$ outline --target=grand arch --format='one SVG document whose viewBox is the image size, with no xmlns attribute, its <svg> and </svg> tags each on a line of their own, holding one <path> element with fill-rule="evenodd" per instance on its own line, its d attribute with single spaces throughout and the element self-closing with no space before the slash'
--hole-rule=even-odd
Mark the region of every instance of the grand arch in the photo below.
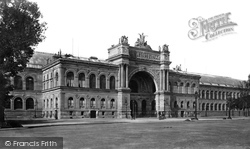
<svg viewBox="0 0 250 149">
<path fill-rule="evenodd" d="M 156 116 L 156 108 L 155 93 L 157 89 L 156 81 L 154 80 L 153 75 L 146 71 L 138 71 L 140 70 L 132 72 L 129 78 L 129 87 L 131 91 L 130 96 L 130 107 L 131 113 L 129 114 L 133 117 L 152 117 Z"/>
</svg>

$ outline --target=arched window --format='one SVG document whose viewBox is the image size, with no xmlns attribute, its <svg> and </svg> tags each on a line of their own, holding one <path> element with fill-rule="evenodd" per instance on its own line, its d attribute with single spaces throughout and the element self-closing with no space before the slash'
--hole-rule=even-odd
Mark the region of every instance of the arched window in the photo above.
<svg viewBox="0 0 250 149">
<path fill-rule="evenodd" d="M 222 109 L 224 112 L 225 108 L 225 104 L 222 105 Z"/>
<path fill-rule="evenodd" d="M 221 97 L 221 91 L 219 91 L 218 94 L 218 98 L 220 101 Z"/>
<path fill-rule="evenodd" d="M 183 92 L 183 87 L 184 83 L 182 81 L 180 84 L 179 93 L 183 93 L 184 91 Z"/>
<path fill-rule="evenodd" d="M 44 100 L 43 104 L 43 108 L 46 109 L 46 100 Z"/>
<path fill-rule="evenodd" d="M 217 91 L 215 91 L 214 95 L 214 99 L 217 99 Z"/>
<path fill-rule="evenodd" d="M 155 100 L 154 99 L 151 103 L 151 109 L 152 111 L 156 110 L 156 106 L 155 108 L 156 104 Z"/>
<path fill-rule="evenodd" d="M 68 86 L 73 87 L 74 85 L 74 73 L 72 72 L 68 72 L 66 76 L 67 87 Z"/>
<path fill-rule="evenodd" d="M 27 77 L 26 80 L 26 90 L 34 90 L 34 81 L 32 77 Z"/>
<path fill-rule="evenodd" d="M 186 85 L 186 89 L 185 93 L 189 94 L 189 90 L 190 84 L 188 82 Z"/>
<path fill-rule="evenodd" d="M 50 102 L 51 106 L 49 107 L 53 108 L 53 100 L 52 97 Z"/>
<path fill-rule="evenodd" d="M 214 99 L 214 95 L 213 91 L 210 91 L 210 99 Z"/>
<path fill-rule="evenodd" d="M 209 99 L 209 91 L 207 89 L 206 94 L 206 99 Z"/>
<path fill-rule="evenodd" d="M 202 110 L 205 110 L 205 103 L 202 103 Z"/>
<path fill-rule="evenodd" d="M 178 106 L 177 101 L 174 101 L 174 108 L 178 108 Z"/>
<path fill-rule="evenodd" d="M 194 109 L 196 104 L 194 100 L 193 105 L 193 107 Z"/>
<path fill-rule="evenodd" d="M 103 97 L 101 100 L 101 108 L 105 108 L 105 99 Z"/>
<path fill-rule="evenodd" d="M 80 73 L 78 77 L 78 86 L 80 87 L 84 87 L 85 78 L 85 74 L 84 73 Z"/>
<path fill-rule="evenodd" d="M 105 75 L 101 75 L 100 78 L 100 89 L 106 89 L 106 79 Z"/>
<path fill-rule="evenodd" d="M 214 105 L 214 110 L 217 111 L 217 104 Z"/>
<path fill-rule="evenodd" d="M 221 104 L 219 104 L 218 109 L 220 112 L 221 110 Z"/>
<path fill-rule="evenodd" d="M 80 108 L 85 108 L 85 99 L 84 98 L 80 98 L 79 103 Z"/>
<path fill-rule="evenodd" d="M 21 98 L 16 98 L 14 101 L 14 109 L 22 109 L 23 107 L 23 103 Z"/>
<path fill-rule="evenodd" d="M 58 98 L 56 98 L 56 103 L 55 106 L 57 110 L 58 107 Z"/>
<path fill-rule="evenodd" d="M 51 72 L 50 83 L 51 88 L 55 87 L 54 86 L 53 83 L 53 74 Z"/>
<path fill-rule="evenodd" d="M 206 106 L 206 110 L 209 110 L 209 103 L 207 103 Z"/>
<path fill-rule="evenodd" d="M 190 102 L 188 100 L 187 105 L 187 109 L 190 108 Z"/>
<path fill-rule="evenodd" d="M 95 108 L 96 104 L 95 103 L 95 99 L 93 97 L 90 102 L 90 108 Z"/>
<path fill-rule="evenodd" d="M 92 88 L 96 88 L 96 78 L 95 74 L 91 74 L 89 80 L 89 87 Z"/>
<path fill-rule="evenodd" d="M 34 100 L 32 98 L 28 98 L 26 101 L 26 110 L 30 109 L 34 109 Z"/>
<path fill-rule="evenodd" d="M 49 109 L 50 108 L 49 105 L 49 99 L 47 99 L 47 108 Z"/>
<path fill-rule="evenodd" d="M 73 108 L 74 106 L 74 102 L 72 97 L 71 96 L 68 100 L 68 108 Z"/>
<path fill-rule="evenodd" d="M 5 107 L 6 109 L 10 109 L 11 107 L 11 103 L 10 99 L 7 99 L 5 102 Z"/>
<path fill-rule="evenodd" d="M 115 100 L 113 99 L 111 99 L 110 106 L 111 109 L 115 108 Z"/>
<path fill-rule="evenodd" d="M 113 90 L 115 89 L 115 78 L 116 77 L 112 76 L 110 78 L 110 89 Z"/>
<path fill-rule="evenodd" d="M 181 106 L 179 107 L 183 108 L 183 101 L 181 101 Z"/>
<path fill-rule="evenodd" d="M 222 92 L 222 100 L 226 99 L 225 98 L 225 92 Z"/>
<path fill-rule="evenodd" d="M 192 95 L 195 91 L 196 84 L 194 82 L 191 87 L 191 93 Z"/>
<path fill-rule="evenodd" d="M 58 73 L 56 71 L 55 80 L 55 86 L 58 86 Z"/>
<path fill-rule="evenodd" d="M 205 99 L 205 90 L 202 90 L 202 99 Z"/>
<path fill-rule="evenodd" d="M 214 106 L 212 102 L 210 105 L 210 110 L 213 111 L 213 106 Z"/>
<path fill-rule="evenodd" d="M 14 79 L 14 89 L 21 90 L 22 90 L 22 77 L 20 76 L 15 76 Z"/>
</svg>

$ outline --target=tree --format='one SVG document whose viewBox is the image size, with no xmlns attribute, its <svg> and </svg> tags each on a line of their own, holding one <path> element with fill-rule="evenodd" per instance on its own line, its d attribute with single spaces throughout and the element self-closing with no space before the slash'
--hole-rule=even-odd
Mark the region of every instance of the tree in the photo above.
<svg viewBox="0 0 250 149">
<path fill-rule="evenodd" d="M 9 98 L 9 91 L 11 91 L 12 87 L 8 82 L 8 78 L 16 76 L 18 72 L 22 71 L 26 68 L 26 64 L 28 63 L 34 52 L 34 48 L 41 42 L 45 39 L 44 33 L 46 30 L 46 22 L 41 22 L 42 15 L 36 3 L 25 0 L 5 0 L 0 2 L 0 84 L 1 88 L 0 97 L 0 123 L 4 122 L 3 111 L 4 101 Z"/>
<path fill-rule="evenodd" d="M 231 110 L 235 108 L 236 106 L 236 101 L 237 101 L 234 97 L 233 99 L 231 95 L 228 95 L 226 101 L 227 101 L 228 113 L 228 119 L 232 119 L 231 116 Z"/>
<path fill-rule="evenodd" d="M 249 93 L 250 85 L 250 76 L 249 74 L 248 79 L 249 80 L 240 82 L 240 85 L 239 83 L 238 87 L 240 91 L 240 98 L 239 96 L 236 100 L 235 98 L 234 104 L 232 108 L 237 108 L 235 109 L 243 110 L 243 115 L 248 116 L 248 110 L 246 113 L 246 109 L 249 109 L 250 107 L 250 97 Z"/>
</svg>

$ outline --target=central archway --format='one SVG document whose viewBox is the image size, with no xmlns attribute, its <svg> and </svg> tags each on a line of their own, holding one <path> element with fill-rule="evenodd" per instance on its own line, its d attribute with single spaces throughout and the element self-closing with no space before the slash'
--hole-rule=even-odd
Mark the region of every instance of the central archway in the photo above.
<svg viewBox="0 0 250 149">
<path fill-rule="evenodd" d="M 131 116 L 134 117 L 134 116 L 139 117 L 156 117 L 155 98 L 156 86 L 152 76 L 147 72 L 145 71 L 139 71 L 134 74 L 129 81 L 129 88 L 131 89 L 130 98 L 130 102 Z M 135 105 L 132 104 L 137 104 Z"/>
</svg>

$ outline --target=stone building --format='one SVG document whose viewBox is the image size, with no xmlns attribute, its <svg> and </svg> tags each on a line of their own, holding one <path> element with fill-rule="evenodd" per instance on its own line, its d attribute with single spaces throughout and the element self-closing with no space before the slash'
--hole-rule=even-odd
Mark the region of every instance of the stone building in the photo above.
<svg viewBox="0 0 250 149">
<path fill-rule="evenodd" d="M 162 113 L 168 117 L 187 117 L 194 116 L 196 105 L 199 116 L 217 116 L 226 114 L 226 99 L 229 95 L 236 98 L 240 96 L 241 91 L 239 87 L 242 81 L 226 77 L 198 74 L 181 71 L 180 66 L 175 69 L 170 69 L 170 53 L 168 45 L 163 45 L 158 51 L 152 50 L 145 40 L 145 35 L 141 34 L 133 47 L 128 44 L 128 37 L 124 36 L 121 37 L 118 44 L 113 46 L 108 49 L 108 58 L 105 60 L 100 60 L 95 57 L 85 58 L 68 55 L 63 55 L 59 52 L 55 54 L 35 52 L 26 69 L 16 77 L 11 79 L 12 84 L 15 86 L 15 90 L 11 93 L 15 96 L 8 102 L 5 110 L 7 118 L 11 119 L 18 118 L 29 118 L 40 117 L 57 119 L 66 118 L 120 118 L 143 117 L 155 117 Z M 241 114 L 239 110 L 238 115 Z"/>
</svg>

